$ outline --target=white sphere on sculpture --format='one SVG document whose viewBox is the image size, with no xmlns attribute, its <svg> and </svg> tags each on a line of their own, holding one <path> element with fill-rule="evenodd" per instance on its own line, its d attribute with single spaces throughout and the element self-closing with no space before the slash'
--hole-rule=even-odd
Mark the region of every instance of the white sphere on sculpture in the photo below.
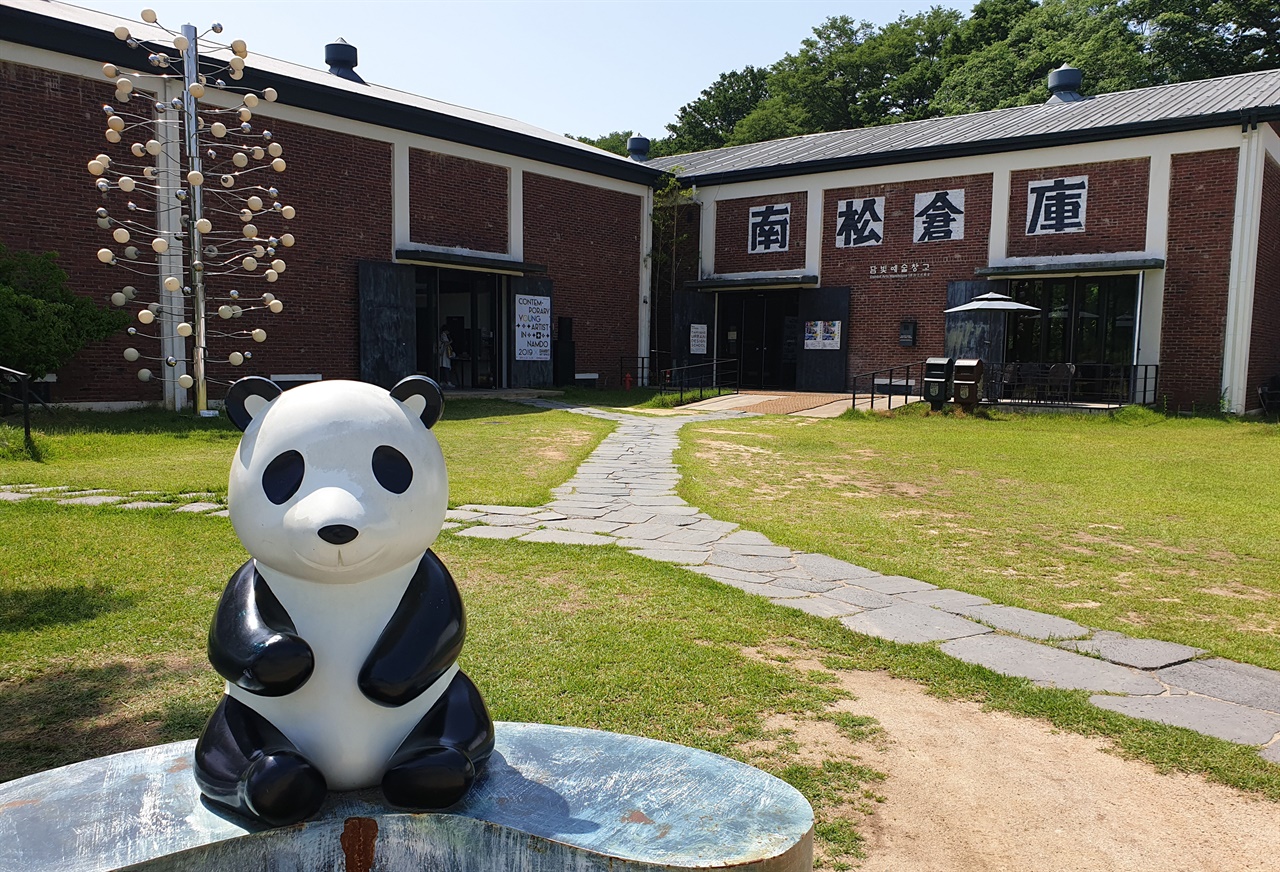
<svg viewBox="0 0 1280 872">
<path fill-rule="evenodd" d="M 148 382 L 152 379 L 152 374 L 150 370 L 145 368 L 138 371 L 138 379 L 144 382 Z"/>
<path fill-rule="evenodd" d="M 252 111 L 247 108 L 242 108 L 238 110 L 238 118 L 243 122 L 249 122 L 252 118 Z"/>
<path fill-rule="evenodd" d="M 276 314 L 280 313 L 283 309 L 283 304 L 279 299 L 274 299 L 268 304 L 268 308 L 271 313 Z"/>
<path fill-rule="evenodd" d="M 241 59 L 245 58 L 247 54 L 247 46 L 244 40 L 238 39 L 231 42 L 231 49 L 236 56 Z"/>
<path fill-rule="evenodd" d="M 122 176 L 117 183 L 121 190 L 127 193 L 134 191 L 136 187 L 136 182 L 132 177 L 126 176 Z"/>
<path fill-rule="evenodd" d="M 227 305 L 223 305 L 219 307 L 218 312 L 219 317 L 225 320 L 232 318 L 233 314 L 232 306 Z"/>
<path fill-rule="evenodd" d="M 130 148 L 132 154 L 136 157 L 140 158 L 146 155 L 145 147 L 140 143 L 133 143 Z"/>
<path fill-rule="evenodd" d="M 258 262 L 253 256 L 246 256 L 241 262 L 244 269 L 251 272 L 257 269 Z"/>
<path fill-rule="evenodd" d="M 115 254 L 109 249 L 103 248 L 98 250 L 97 257 L 99 261 L 105 264 L 111 264 L 115 259 Z"/>
<path fill-rule="evenodd" d="M 267 337 L 266 330 L 259 328 L 252 330 L 251 335 L 254 341 L 260 343 L 265 341 Z"/>
<path fill-rule="evenodd" d="M 289 233 L 285 233 L 280 238 L 281 244 L 285 247 L 292 247 L 295 242 L 295 237 Z"/>
<path fill-rule="evenodd" d="M 281 259 L 276 259 L 271 262 L 271 267 L 278 273 L 283 273 L 286 268 L 286 263 Z"/>
<path fill-rule="evenodd" d="M 235 182 L 235 178 L 229 174 L 222 174 L 220 181 L 224 188 L 230 188 L 234 186 Z"/>
<path fill-rule="evenodd" d="M 212 228 L 212 224 L 210 220 L 206 218 L 200 218 L 196 223 L 195 227 L 200 232 L 204 234 L 211 232 Z"/>
<path fill-rule="evenodd" d="M 100 176 L 106 171 L 106 166 L 101 162 L 96 159 L 88 161 L 87 168 L 90 174 L 96 176 Z"/>
<path fill-rule="evenodd" d="M 129 300 L 133 300 L 136 296 L 137 291 L 135 287 L 131 286 L 125 286 L 122 290 L 125 295 Z"/>
<path fill-rule="evenodd" d="M 108 128 L 104 133 L 104 138 L 109 142 L 113 144 L 117 144 L 122 140 L 122 136 L 116 129 Z"/>
<path fill-rule="evenodd" d="M 194 383 L 193 377 L 187 374 L 179 375 L 178 382 L 179 386 L 184 389 L 188 389 L 192 387 Z"/>
<path fill-rule="evenodd" d="M 155 180 L 157 177 L 157 170 L 153 167 L 145 167 L 143 171 L 144 177 L 149 180 Z"/>
<path fill-rule="evenodd" d="M 240 220 L 245 223 L 251 222 L 253 215 L 251 211 L 247 209 L 241 209 L 239 213 Z"/>
<path fill-rule="evenodd" d="M 233 366 L 239 366 L 243 364 L 245 359 L 243 354 L 239 352 L 231 352 L 228 357 L 228 363 Z"/>
<path fill-rule="evenodd" d="M 287 205 L 282 208 L 281 213 L 282 217 L 289 221 L 296 216 L 296 210 L 292 205 Z"/>
<path fill-rule="evenodd" d="M 239 168 L 247 167 L 249 160 L 248 156 L 243 152 L 238 152 L 233 155 L 232 161 L 235 166 Z"/>
<path fill-rule="evenodd" d="M 266 153 L 262 147 L 256 146 L 252 148 L 251 153 L 254 160 L 261 160 L 265 158 Z"/>
<path fill-rule="evenodd" d="M 107 122 L 109 128 L 115 131 L 123 131 L 126 125 L 124 119 L 117 115 L 112 115 Z"/>
<path fill-rule="evenodd" d="M 278 273 L 273 269 L 267 269 L 264 274 L 265 277 L 268 282 L 274 282 L 278 280 Z"/>
<path fill-rule="evenodd" d="M 192 325 L 186 322 L 182 322 L 177 325 L 176 330 L 178 335 L 185 338 L 192 335 L 193 331 Z"/>
<path fill-rule="evenodd" d="M 261 298 L 262 302 L 268 304 L 276 299 L 273 293 L 267 292 L 262 295 Z"/>
<path fill-rule="evenodd" d="M 129 39 L 130 33 L 127 27 L 123 26 L 117 26 L 113 31 L 116 38 L 122 41 Z"/>
<path fill-rule="evenodd" d="M 124 359 L 129 362 L 135 362 L 140 358 L 140 354 L 137 349 L 130 347 L 124 350 L 123 355 Z"/>
<path fill-rule="evenodd" d="M 107 217 L 101 217 L 96 220 L 98 226 L 103 229 L 110 229 L 112 225 L 112 220 Z"/>
<path fill-rule="evenodd" d="M 145 325 L 149 325 L 155 321 L 155 313 L 148 309 L 143 309 L 138 312 L 137 317 L 139 322 Z"/>
<path fill-rule="evenodd" d="M 128 77 L 122 76 L 116 80 L 117 91 L 126 94 L 130 94 L 133 90 L 133 83 Z"/>
<path fill-rule="evenodd" d="M 121 292 L 114 292 L 110 298 L 112 305 L 118 307 L 122 307 L 126 304 L 127 300 L 126 296 Z"/>
<path fill-rule="evenodd" d="M 255 195 L 250 197 L 246 200 L 246 204 L 249 209 L 253 211 L 261 211 L 263 207 L 263 202 L 261 198 Z"/>
<path fill-rule="evenodd" d="M 142 10 L 140 16 L 143 21 L 154 24 L 157 20 L 157 15 L 152 9 L 147 8 Z"/>
<path fill-rule="evenodd" d="M 152 240 L 151 246 L 154 252 L 159 254 L 163 254 L 167 252 L 169 248 L 169 243 L 162 237 L 157 237 Z"/>
<path fill-rule="evenodd" d="M 104 63 L 102 69 L 104 76 L 109 79 L 116 79 L 118 76 L 118 69 L 112 63 Z"/>
<path fill-rule="evenodd" d="M 253 108 L 259 104 L 259 100 L 258 96 L 252 93 L 244 94 L 243 102 L 246 107 Z"/>
<path fill-rule="evenodd" d="M 204 85 L 199 82 L 193 82 L 188 88 L 188 93 L 197 99 L 204 97 L 206 90 Z"/>
<path fill-rule="evenodd" d="M 275 102 L 278 97 L 277 91 L 273 88 L 268 87 L 263 92 L 263 97 L 269 102 Z"/>
<path fill-rule="evenodd" d="M 139 249 L 135 246 L 130 245 L 124 249 L 124 253 L 127 259 L 132 260 L 137 260 L 139 255 Z"/>
<path fill-rule="evenodd" d="M 164 279 L 163 286 L 165 290 L 172 293 L 180 290 L 181 286 L 180 280 L 174 276 L 169 276 Z"/>
<path fill-rule="evenodd" d="M 122 227 L 120 227 L 113 231 L 113 239 L 118 243 L 123 244 L 128 242 L 130 238 L 128 230 Z"/>
<path fill-rule="evenodd" d="M 187 181 L 193 186 L 199 186 L 203 184 L 204 180 L 203 172 L 198 171 L 192 171 L 187 174 Z"/>
<path fill-rule="evenodd" d="M 210 127 L 212 135 L 218 138 L 222 138 L 226 136 L 227 129 L 225 124 L 221 122 L 214 122 Z"/>
<path fill-rule="evenodd" d="M 253 254 L 256 258 L 260 259 L 266 257 L 266 249 L 260 244 L 255 244 L 253 250 Z"/>
<path fill-rule="evenodd" d="M 258 237 L 258 230 L 257 226 L 251 223 L 247 223 L 242 229 L 244 237 L 248 239 L 252 239 Z"/>
<path fill-rule="evenodd" d="M 282 155 L 283 149 L 281 145 L 276 142 L 272 142 L 267 148 L 267 152 L 273 157 L 279 157 Z"/>
<path fill-rule="evenodd" d="M 158 156 L 162 150 L 162 145 L 158 140 L 152 139 L 145 144 L 145 149 L 147 153 L 153 156 Z"/>
<path fill-rule="evenodd" d="M 271 165 L 273 170 L 279 173 L 285 172 L 286 167 L 286 162 L 281 158 L 275 158 Z"/>
<path fill-rule="evenodd" d="M 191 43 L 189 41 L 185 36 L 179 35 L 174 37 L 173 42 L 172 40 L 175 49 L 181 52 L 185 52 Z"/>
</svg>

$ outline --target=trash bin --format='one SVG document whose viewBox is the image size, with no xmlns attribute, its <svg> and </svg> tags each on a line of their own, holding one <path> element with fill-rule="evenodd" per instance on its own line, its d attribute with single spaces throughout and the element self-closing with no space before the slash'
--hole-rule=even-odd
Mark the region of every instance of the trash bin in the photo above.
<svg viewBox="0 0 1280 872">
<path fill-rule="evenodd" d="M 940 410 L 951 395 L 954 361 L 950 358 L 943 358 L 935 357 L 926 359 L 924 370 L 922 395 L 930 404 L 933 410 Z"/>
<path fill-rule="evenodd" d="M 970 409 L 975 408 L 982 397 L 983 385 L 983 362 L 979 359 L 957 359 L 955 363 L 953 375 L 954 401 L 963 407 Z"/>
</svg>

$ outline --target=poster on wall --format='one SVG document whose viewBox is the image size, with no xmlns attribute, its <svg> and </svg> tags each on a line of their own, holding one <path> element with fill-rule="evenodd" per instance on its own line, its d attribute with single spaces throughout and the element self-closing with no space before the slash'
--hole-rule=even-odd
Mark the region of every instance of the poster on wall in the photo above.
<svg viewBox="0 0 1280 872">
<path fill-rule="evenodd" d="M 532 296 L 517 294 L 515 298 L 515 359 L 519 361 L 549 361 L 551 357 L 551 298 L 544 296 Z"/>
<path fill-rule="evenodd" d="M 805 323 L 804 336 L 804 348 L 808 350 L 839 350 L 842 321 L 810 321 Z"/>
<path fill-rule="evenodd" d="M 708 325 L 704 324 L 690 324 L 690 354 L 705 355 L 707 351 Z"/>
</svg>

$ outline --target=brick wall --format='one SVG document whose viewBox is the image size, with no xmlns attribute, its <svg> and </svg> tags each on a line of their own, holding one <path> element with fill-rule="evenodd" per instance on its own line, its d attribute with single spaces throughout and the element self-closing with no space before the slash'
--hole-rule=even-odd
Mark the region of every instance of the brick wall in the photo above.
<svg viewBox="0 0 1280 872">
<path fill-rule="evenodd" d="M 991 215 L 992 180 L 990 175 L 975 175 L 824 191 L 823 215 L 822 282 L 827 287 L 846 285 L 851 287 L 848 374 L 851 380 L 856 375 L 890 366 L 916 362 L 943 352 L 945 344 L 945 314 L 948 281 L 975 281 L 975 270 L 987 264 L 987 238 Z M 954 189 L 965 189 L 965 238 L 921 243 L 914 241 L 915 194 Z M 836 249 L 837 201 L 885 196 L 883 244 Z M 898 328 L 901 320 L 918 321 L 917 346 L 908 348 L 898 346 Z M 881 267 L 886 267 L 885 277 L 871 278 L 873 267 L 879 276 Z M 907 264 L 906 277 L 902 277 L 901 265 Z M 900 268 L 898 274 L 889 270 L 894 264 Z"/>
<path fill-rule="evenodd" d="M 508 226 L 509 170 L 505 167 L 417 149 L 409 149 L 410 191 L 410 237 L 415 243 L 503 254 L 509 253 Z"/>
<path fill-rule="evenodd" d="M 806 262 L 805 252 L 807 212 L 807 195 L 805 191 L 750 198 L 721 200 L 716 203 L 714 272 L 718 274 L 775 270 L 790 270 L 803 269 Z M 749 210 L 754 207 L 787 203 L 791 206 L 788 249 L 785 253 L 776 251 L 749 253 Z"/>
<path fill-rule="evenodd" d="M 1062 255 L 1145 250 L 1146 218 L 1149 178 L 1149 158 L 1063 166 L 1012 172 L 1011 177 L 1007 255 L 1016 257 Z M 1028 236 L 1028 183 L 1070 176 L 1088 176 L 1085 231 Z"/>
<path fill-rule="evenodd" d="M 641 219 L 641 197 L 527 172 L 523 176 L 525 261 L 547 265 L 547 277 L 553 281 L 553 317 L 573 317 L 578 371 L 599 372 L 613 386 L 617 385 L 620 358 L 637 355 Z"/>
<path fill-rule="evenodd" d="M 317 128 L 282 123 L 255 113 L 255 129 L 269 128 L 284 148 L 287 172 L 262 176 L 262 185 L 279 187 L 282 202 L 295 206 L 298 216 L 288 223 L 273 215 L 255 220 L 263 234 L 293 232 L 298 243 L 277 253 L 288 265 L 278 283 L 266 283 L 261 269 L 247 277 L 210 278 L 210 297 L 224 296 L 233 287 L 249 298 L 270 290 L 286 304 L 280 315 L 254 314 L 232 321 L 210 318 L 210 334 L 264 327 L 269 338 L 261 345 L 246 337 L 209 337 L 210 357 L 225 360 L 230 350 L 253 351 L 254 360 L 241 368 L 212 364 L 208 378 L 225 382 L 244 375 L 278 372 L 321 372 L 327 377 L 358 377 L 357 262 L 362 259 L 390 260 L 392 245 L 392 146 Z M 120 165 L 135 162 L 126 149 L 134 136 L 115 146 L 105 142 L 102 103 L 115 103 L 111 84 L 9 63 L 0 64 L 0 104 L 23 108 L 22 134 L 0 138 L 0 208 L 0 241 L 12 249 L 55 250 L 75 292 L 102 302 L 126 283 L 138 286 L 140 299 L 155 300 L 153 280 L 98 263 L 96 249 L 111 244 L 108 232 L 98 227 L 92 212 L 104 203 L 84 165 L 99 152 L 109 153 Z M 158 382 L 142 384 L 135 375 L 143 365 L 160 374 L 165 365 L 155 361 L 125 362 L 122 350 L 132 344 L 145 355 L 159 356 L 159 341 L 121 335 L 89 346 L 61 371 L 51 397 L 58 402 L 162 401 L 164 391 Z M 241 226 L 238 218 L 208 211 L 215 230 Z M 222 397 L 226 386 L 210 383 L 210 398 Z M 140 190 L 130 197 L 142 207 L 151 206 Z M 113 208 L 127 199 L 115 191 L 109 198 Z M 359 202 L 361 212 L 354 216 L 344 203 Z M 119 109 L 144 106 L 137 98 Z M 209 194 L 209 208 L 217 207 L 217 197 Z"/>
<path fill-rule="evenodd" d="M 1160 391 L 1172 408 L 1217 408 L 1220 397 L 1238 157 L 1238 148 L 1172 156 L 1171 191 L 1160 361 Z"/>
<path fill-rule="evenodd" d="M 1265 159 L 1259 239 L 1246 400 L 1247 408 L 1258 408 L 1257 387 L 1280 373 L 1280 165 L 1268 154 Z"/>
</svg>

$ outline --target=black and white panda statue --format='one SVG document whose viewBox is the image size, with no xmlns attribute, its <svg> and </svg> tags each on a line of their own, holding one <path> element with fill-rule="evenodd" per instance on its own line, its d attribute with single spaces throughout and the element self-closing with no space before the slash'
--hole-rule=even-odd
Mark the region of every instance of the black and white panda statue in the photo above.
<svg viewBox="0 0 1280 872">
<path fill-rule="evenodd" d="M 433 379 L 411 375 L 390 390 L 355 381 L 321 381 L 284 391 L 267 379 L 250 376 L 231 385 L 225 411 L 243 433 L 231 470 L 228 494 L 230 521 L 251 558 L 232 576 L 219 603 L 209 635 L 209 659 L 226 682 L 226 692 L 195 747 L 195 777 L 207 800 L 276 827 L 300 821 L 318 812 L 328 792 L 378 787 L 391 805 L 418 810 L 450 807 L 466 793 L 494 748 L 494 726 L 479 691 L 456 663 L 465 635 L 464 605 L 452 577 L 430 548 L 443 526 L 447 504 L 447 480 L 443 454 L 431 429 L 443 410 L 443 394 Z"/>
</svg>

